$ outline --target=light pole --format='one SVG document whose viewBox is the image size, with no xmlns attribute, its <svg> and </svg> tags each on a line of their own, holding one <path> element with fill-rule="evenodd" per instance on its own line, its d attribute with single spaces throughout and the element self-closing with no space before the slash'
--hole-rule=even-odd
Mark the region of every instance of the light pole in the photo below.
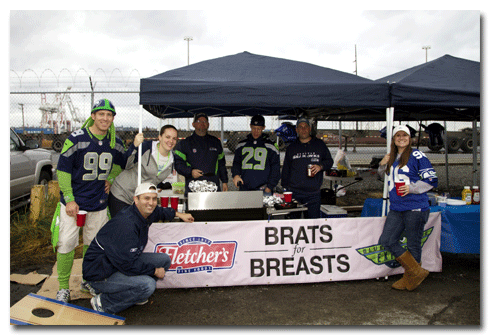
<svg viewBox="0 0 490 335">
<path fill-rule="evenodd" d="M 422 49 L 425 49 L 426 55 L 426 63 L 428 61 L 428 57 L 427 56 L 428 52 L 429 51 L 427 50 L 432 48 L 429 46 L 423 46 Z"/>
<path fill-rule="evenodd" d="M 186 40 L 188 45 L 188 54 L 187 52 L 188 56 L 188 66 L 189 64 L 189 43 L 192 39 L 193 41 L 193 38 L 189 36 L 187 36 L 183 38 L 185 39 L 183 40 Z"/>
<path fill-rule="evenodd" d="M 188 59 L 188 66 L 189 64 L 189 42 L 194 39 L 190 36 L 186 36 L 185 38 L 184 36 L 184 40 L 186 40 L 188 45 L 188 53 L 187 51 Z M 191 119 L 187 118 L 187 130 L 190 131 L 190 120 Z"/>
</svg>

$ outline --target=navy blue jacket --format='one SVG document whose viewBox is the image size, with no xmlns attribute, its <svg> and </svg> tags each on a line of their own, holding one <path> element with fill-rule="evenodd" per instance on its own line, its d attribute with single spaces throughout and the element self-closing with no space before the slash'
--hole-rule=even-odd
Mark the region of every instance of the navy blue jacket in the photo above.
<svg viewBox="0 0 490 335">
<path fill-rule="evenodd" d="M 144 263 L 139 257 L 142 253 L 148 241 L 148 231 L 151 224 L 161 220 L 167 221 L 173 219 L 175 215 L 175 211 L 171 208 L 166 208 L 156 207 L 154 211 L 147 219 L 143 218 L 135 204 L 133 204 L 120 212 L 113 218 L 106 223 L 99 231 L 91 243 L 83 259 L 83 278 L 88 281 L 100 281 L 110 276 L 114 273 L 118 271 L 128 276 L 145 275 L 153 275 L 155 271 L 154 265 Z"/>
<path fill-rule="evenodd" d="M 242 178 L 244 185 L 240 187 L 240 190 L 256 190 L 265 185 L 273 191 L 274 187 L 278 184 L 280 177 L 280 166 L 279 151 L 269 139 L 264 135 L 255 140 L 250 133 L 245 140 L 240 141 L 236 148 L 232 169 L 232 177 L 238 175 Z"/>
<path fill-rule="evenodd" d="M 323 175 L 325 170 L 330 169 L 333 164 L 333 160 L 329 151 L 325 143 L 316 137 L 312 137 L 310 141 L 306 143 L 301 143 L 299 139 L 288 146 L 286 152 L 284 160 L 281 181 L 281 185 L 289 191 L 295 191 L 301 193 L 316 193 L 320 191 L 323 181 Z M 316 164 L 322 166 L 322 171 L 318 173 L 313 177 L 308 177 L 307 172 L 307 168 L 309 164 Z"/>
<path fill-rule="evenodd" d="M 190 181 L 194 180 L 192 176 L 192 169 L 200 169 L 204 174 L 213 173 L 213 176 L 202 176 L 196 180 L 206 180 L 214 182 L 218 186 L 218 190 L 221 190 L 220 184 L 220 180 L 224 183 L 228 182 L 225 157 L 221 143 L 217 137 L 207 134 L 204 136 L 200 136 L 195 133 L 180 142 L 176 146 L 174 152 L 175 168 L 177 172 L 185 177 L 185 184 L 186 189 L 185 194 L 189 192 L 188 186 Z"/>
</svg>

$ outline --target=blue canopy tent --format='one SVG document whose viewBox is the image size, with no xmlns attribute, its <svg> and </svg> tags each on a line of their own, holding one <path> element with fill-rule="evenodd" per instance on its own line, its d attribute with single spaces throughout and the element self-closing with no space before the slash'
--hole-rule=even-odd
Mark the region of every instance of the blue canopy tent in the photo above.
<svg viewBox="0 0 490 335">
<path fill-rule="evenodd" d="M 160 118 L 172 118 L 191 117 L 200 111 L 212 116 L 252 116 L 258 114 L 268 115 L 317 116 L 351 114 L 360 109 L 372 109 L 377 111 L 381 120 L 385 120 L 385 110 L 389 105 L 389 85 L 385 83 L 376 83 L 369 79 L 307 63 L 253 54 L 247 52 L 209 60 L 172 70 L 147 78 L 140 79 L 140 105 L 150 113 Z"/>
<path fill-rule="evenodd" d="M 418 121 L 427 120 L 455 121 L 473 121 L 473 143 L 477 144 L 476 123 L 480 118 L 480 63 L 456 57 L 446 55 L 437 59 L 376 80 L 377 83 L 390 83 L 390 105 L 394 110 L 393 120 L 414 120 Z M 473 145 L 473 179 L 476 186 L 477 156 L 477 145 Z M 448 142 L 447 135 L 445 131 L 446 183 L 449 188 L 448 155 Z"/>
<path fill-rule="evenodd" d="M 437 59 L 376 80 L 377 83 L 390 83 L 390 106 L 395 108 L 395 120 L 438 120 L 471 121 L 480 119 L 480 63 L 456 57 L 446 55 Z"/>
</svg>

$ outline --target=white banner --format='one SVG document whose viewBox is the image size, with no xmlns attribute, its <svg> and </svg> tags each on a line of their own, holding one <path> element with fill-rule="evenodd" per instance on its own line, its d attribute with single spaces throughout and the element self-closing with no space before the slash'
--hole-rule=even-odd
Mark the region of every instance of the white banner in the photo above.
<svg viewBox="0 0 490 335">
<path fill-rule="evenodd" d="M 143 252 L 165 252 L 171 257 L 172 264 L 164 279 L 157 282 L 157 288 L 179 288 L 303 283 L 368 279 L 403 273 L 403 268 L 394 260 L 393 256 L 377 243 L 386 218 L 378 217 L 361 217 L 359 218 L 338 218 L 233 222 L 153 223 L 150 228 L 148 244 Z M 432 272 L 442 272 L 442 258 L 440 252 L 441 220 L 440 213 L 431 213 L 424 229 L 422 261 L 423 267 Z"/>
</svg>

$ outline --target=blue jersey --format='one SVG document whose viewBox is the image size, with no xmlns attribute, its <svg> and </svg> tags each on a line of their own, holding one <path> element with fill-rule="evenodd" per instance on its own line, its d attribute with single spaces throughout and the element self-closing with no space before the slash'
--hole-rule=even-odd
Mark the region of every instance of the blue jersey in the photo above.
<svg viewBox="0 0 490 335">
<path fill-rule="evenodd" d="M 81 210 L 92 211 L 98 211 L 106 208 L 108 195 L 105 191 L 105 182 L 114 164 L 125 167 L 127 159 L 122 141 L 117 137 L 114 149 L 110 148 L 110 138 L 108 134 L 104 139 L 99 140 L 89 133 L 85 127 L 72 133 L 65 142 L 64 146 L 57 165 L 57 170 L 65 172 L 71 175 L 71 186 L 75 200 Z M 67 205 L 62 192 L 60 192 L 61 197 L 60 201 L 65 205 Z"/>
<path fill-rule="evenodd" d="M 404 211 L 417 209 L 426 210 L 429 208 L 429 199 L 427 193 L 417 194 L 410 193 L 403 197 L 397 195 L 396 192 L 395 182 L 403 182 L 407 185 L 415 183 L 420 180 L 437 188 L 438 180 L 436 173 L 429 160 L 423 152 L 413 149 L 406 166 L 399 168 L 399 160 L 396 160 L 390 170 L 388 178 L 390 209 L 396 211 Z"/>
<path fill-rule="evenodd" d="M 280 177 L 280 168 L 279 151 L 270 140 L 263 136 L 255 139 L 250 133 L 245 140 L 240 141 L 236 148 L 232 169 L 232 177 L 238 175 L 242 178 L 244 185 L 240 187 L 240 190 L 256 190 L 265 185 L 267 187 L 272 190 L 278 184 Z"/>
</svg>

